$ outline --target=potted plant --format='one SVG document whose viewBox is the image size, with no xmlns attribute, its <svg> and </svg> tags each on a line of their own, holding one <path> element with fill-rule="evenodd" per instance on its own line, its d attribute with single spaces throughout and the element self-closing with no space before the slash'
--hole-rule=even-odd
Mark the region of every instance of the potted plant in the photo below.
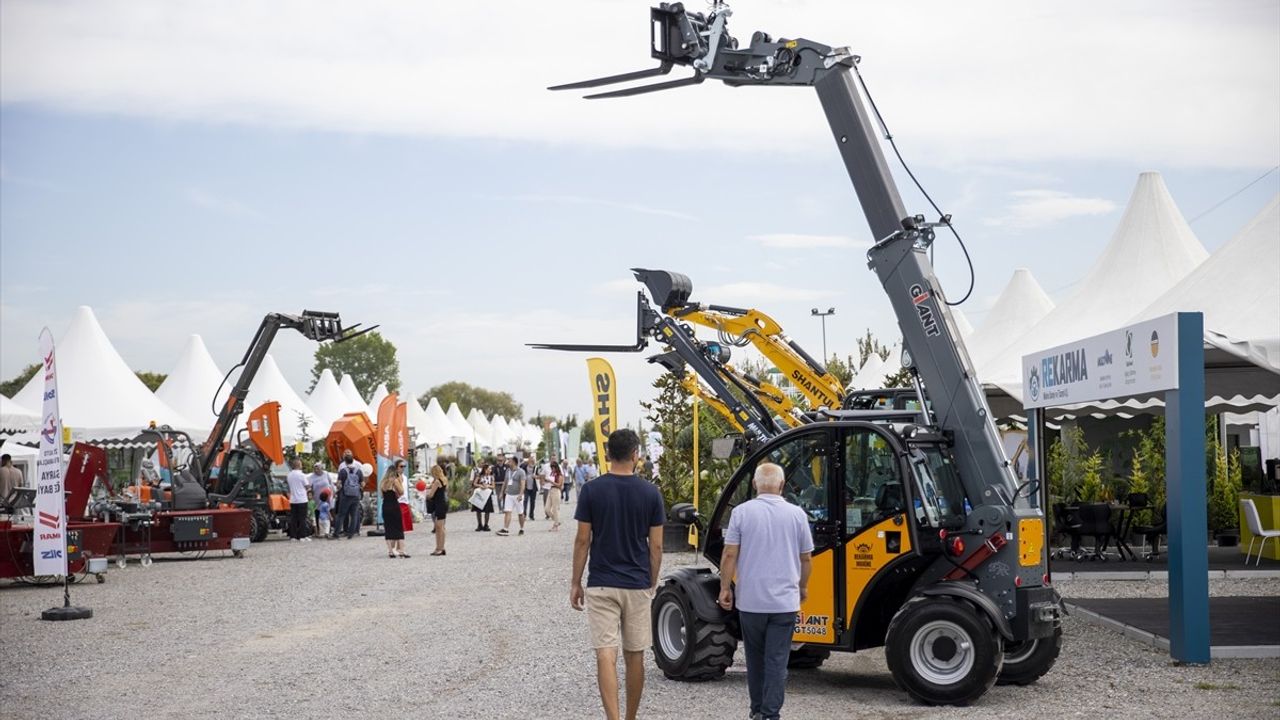
<svg viewBox="0 0 1280 720">
<path fill-rule="evenodd" d="M 1209 529 L 1220 547 L 1233 547 L 1239 544 L 1238 499 L 1240 488 L 1241 472 L 1237 453 L 1233 453 L 1230 457 L 1219 451 L 1217 445 L 1213 443 L 1214 456 L 1212 478 L 1213 483 L 1208 498 Z"/>
</svg>

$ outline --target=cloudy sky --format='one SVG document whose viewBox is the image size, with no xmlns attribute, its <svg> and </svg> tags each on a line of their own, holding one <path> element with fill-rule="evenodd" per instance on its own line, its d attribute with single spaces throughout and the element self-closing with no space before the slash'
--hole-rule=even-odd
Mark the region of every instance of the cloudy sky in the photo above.
<svg viewBox="0 0 1280 720">
<path fill-rule="evenodd" d="M 764 308 L 815 353 L 823 342 L 811 306 L 835 306 L 827 344 L 843 354 L 865 328 L 891 340 L 896 323 L 863 257 L 869 234 L 812 90 L 730 88 L 712 85 L 601 103 L 544 91 L 547 85 L 647 67 L 647 3 L 628 0 L 528 3 L 133 0 L 55 3 L 5 0 L 0 5 L 0 376 L 8 378 L 33 359 L 40 326 L 63 333 L 77 305 L 91 305 L 124 358 L 137 369 L 168 372 L 189 332 L 200 332 L 223 369 L 238 359 L 264 312 L 338 310 L 348 322 L 378 323 L 399 349 L 404 385 L 415 394 L 441 381 L 462 380 L 512 392 L 531 412 L 587 412 L 585 365 L 580 357 L 526 350 L 526 341 L 627 342 L 634 330 L 632 266 L 676 269 L 693 277 L 696 300 Z M 912 167 L 966 236 L 978 270 L 976 292 L 963 309 L 977 325 L 1015 267 L 1029 266 L 1052 296 L 1067 295 L 1109 238 L 1139 172 L 1158 169 L 1207 250 L 1218 248 L 1280 188 L 1277 172 L 1221 203 L 1280 162 L 1280 1 L 1020 3 L 738 1 L 729 29 L 745 43 L 753 30 L 850 47 Z M 654 373 L 639 355 L 611 357 L 621 377 L 623 420 L 634 421 Z M 279 339 L 274 353 L 288 378 L 305 390 L 313 347 L 293 335 Z M 937 254 L 940 276 L 955 298 L 969 281 L 957 248 L 944 241 Z M 909 209 L 924 211 L 917 192 L 903 190 Z"/>
</svg>

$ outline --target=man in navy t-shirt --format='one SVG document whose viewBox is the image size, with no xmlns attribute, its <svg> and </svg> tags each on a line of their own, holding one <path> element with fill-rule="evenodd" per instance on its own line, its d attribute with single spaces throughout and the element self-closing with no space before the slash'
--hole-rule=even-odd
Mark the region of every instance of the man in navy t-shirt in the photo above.
<svg viewBox="0 0 1280 720">
<path fill-rule="evenodd" d="M 570 604 L 575 610 L 586 608 L 597 661 L 598 683 L 606 716 L 610 720 L 619 719 L 616 665 L 618 647 L 622 647 L 626 673 L 626 719 L 635 720 L 644 684 L 644 650 L 651 645 L 650 604 L 659 579 L 665 517 L 663 499 L 657 487 L 634 473 L 640 454 L 639 436 L 628 428 L 611 432 L 606 443 L 611 470 L 581 487 L 574 518 L 578 523 L 574 549 Z M 582 574 L 590 559 L 586 592 L 582 587 Z"/>
</svg>

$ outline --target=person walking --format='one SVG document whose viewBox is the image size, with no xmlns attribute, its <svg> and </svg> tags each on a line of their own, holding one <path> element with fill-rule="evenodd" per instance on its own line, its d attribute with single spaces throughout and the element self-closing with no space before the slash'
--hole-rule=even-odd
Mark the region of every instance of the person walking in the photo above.
<svg viewBox="0 0 1280 720">
<path fill-rule="evenodd" d="M 296 457 L 290 463 L 291 469 L 286 478 L 290 507 L 289 526 L 288 530 L 290 538 L 295 541 L 311 541 L 310 534 L 308 527 L 308 478 L 302 471 L 302 460 Z"/>
<path fill-rule="evenodd" d="M 539 481 L 537 475 L 539 467 L 535 460 L 531 460 L 528 465 L 523 471 L 525 476 L 524 493 L 524 515 L 531 523 L 534 519 L 534 513 L 536 509 L 539 490 Z"/>
<path fill-rule="evenodd" d="M 576 611 L 586 609 L 597 664 L 598 687 L 607 720 L 619 720 L 618 676 L 615 668 L 620 645 L 625 664 L 627 720 L 636 720 L 644 685 L 644 650 L 652 644 L 650 606 L 660 574 L 665 514 L 662 496 L 657 487 L 634 475 L 641 444 L 635 431 L 623 428 L 609 434 L 606 444 L 611 471 L 589 482 L 580 490 L 575 515 L 578 525 L 574 546 L 570 604 Z M 589 572 L 585 592 L 581 580 L 589 559 Z"/>
<path fill-rule="evenodd" d="M 494 472 L 492 464 L 485 464 L 481 470 L 473 477 L 472 485 L 473 499 L 483 498 L 481 504 L 472 503 L 472 508 L 476 515 L 476 532 L 484 532 L 489 531 L 489 519 L 494 507 L 493 499 L 494 481 Z"/>
<path fill-rule="evenodd" d="M 721 584 L 718 603 L 726 611 L 737 605 L 745 652 L 751 718 L 755 720 L 778 720 L 783 703 L 792 638 L 797 614 L 806 598 L 813 546 L 812 534 L 805 511 L 781 497 L 785 481 L 783 469 L 774 463 L 763 463 L 756 468 L 753 478 L 758 497 L 734 507 L 724 537 L 724 549 L 721 561 Z"/>
<path fill-rule="evenodd" d="M 332 496 L 333 492 L 332 482 L 326 470 L 323 462 L 318 461 L 313 464 L 313 471 L 308 477 L 308 483 L 312 498 L 315 503 L 314 520 L 319 529 L 319 502 L 322 493 L 326 491 Z M 317 529 L 316 534 L 322 536 L 327 535 L 327 532 L 321 532 Z"/>
<path fill-rule="evenodd" d="M 431 472 L 432 479 L 426 492 L 428 499 L 428 516 L 434 520 L 435 550 L 430 554 L 434 556 L 443 556 L 447 554 L 445 548 L 445 523 L 449 507 L 447 481 L 444 469 L 440 464 L 432 465 Z"/>
<path fill-rule="evenodd" d="M 355 462 L 352 454 L 349 450 L 344 453 L 344 461 L 338 472 L 338 502 L 339 512 L 337 525 L 334 529 L 334 538 L 341 534 L 350 539 L 358 534 L 361 523 L 361 497 L 363 493 L 363 468 Z"/>
<path fill-rule="evenodd" d="M 389 559 L 411 557 L 404 552 L 404 530 L 399 499 L 406 491 L 403 475 L 406 467 L 405 460 L 395 459 L 387 472 L 379 482 L 379 489 L 381 496 L 382 521 Z"/>
<path fill-rule="evenodd" d="M 561 525 L 560 518 L 560 510 L 564 478 L 560 471 L 559 464 L 553 462 L 548 480 L 545 499 L 545 507 L 548 517 L 552 522 L 552 526 L 548 531 L 553 532 L 559 531 Z"/>
<path fill-rule="evenodd" d="M 574 484 L 574 479 L 570 472 L 567 459 L 561 459 L 559 467 L 560 474 L 562 479 L 561 496 L 562 501 L 566 503 L 570 500 L 570 492 Z"/>
<path fill-rule="evenodd" d="M 524 505 L 525 507 L 524 489 L 526 482 L 526 474 L 519 466 L 518 460 L 514 455 L 507 459 L 507 465 L 504 484 L 503 509 L 504 519 L 503 528 L 496 533 L 497 536 L 510 536 L 509 532 L 513 513 L 518 514 L 519 530 L 519 535 L 523 535 L 525 522 Z"/>
<path fill-rule="evenodd" d="M 581 492 L 587 481 L 588 473 L 588 468 L 585 462 L 580 458 L 578 458 L 573 469 L 573 485 L 577 488 L 578 496 L 581 497 Z"/>
</svg>

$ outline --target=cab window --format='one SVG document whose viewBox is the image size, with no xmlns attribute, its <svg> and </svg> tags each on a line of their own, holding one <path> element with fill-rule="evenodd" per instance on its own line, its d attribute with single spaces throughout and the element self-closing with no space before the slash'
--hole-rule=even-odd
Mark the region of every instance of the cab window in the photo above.
<svg viewBox="0 0 1280 720">
<path fill-rule="evenodd" d="M 756 466 L 762 462 L 771 462 L 782 466 L 786 480 L 782 493 L 784 498 L 804 510 L 811 522 L 826 521 L 829 516 L 828 485 L 826 481 L 830 464 L 828 449 L 830 444 L 829 436 L 825 431 L 798 436 L 777 447 L 767 455 L 748 467 L 744 466 L 743 473 L 725 512 L 720 517 L 719 524 L 721 531 L 727 528 L 732 508 L 756 496 L 752 480 Z"/>
<path fill-rule="evenodd" d="M 905 495 L 893 450 L 886 438 L 873 430 L 865 428 L 856 428 L 846 437 L 845 472 L 845 523 L 847 532 L 854 533 L 899 513 L 905 509 Z"/>
</svg>

